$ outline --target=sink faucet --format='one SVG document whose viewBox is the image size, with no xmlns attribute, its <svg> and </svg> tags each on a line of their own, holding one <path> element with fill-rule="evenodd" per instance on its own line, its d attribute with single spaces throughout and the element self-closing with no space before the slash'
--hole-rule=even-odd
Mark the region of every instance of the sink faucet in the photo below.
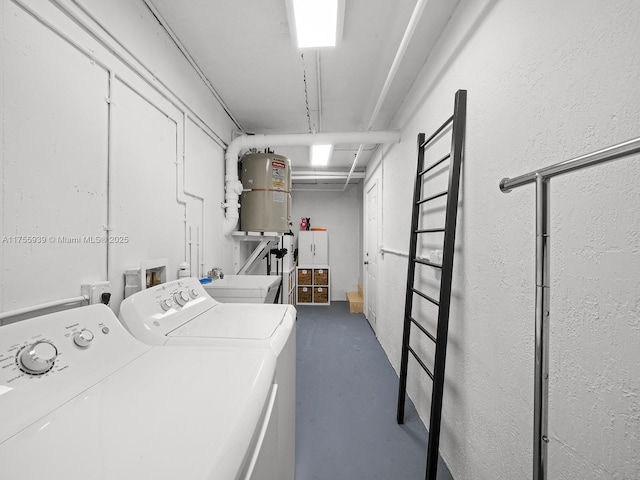
<svg viewBox="0 0 640 480">
<path fill-rule="evenodd" d="M 220 267 L 214 267 L 208 272 L 207 276 L 212 279 L 220 279 L 224 278 L 224 273 L 222 268 Z"/>
</svg>

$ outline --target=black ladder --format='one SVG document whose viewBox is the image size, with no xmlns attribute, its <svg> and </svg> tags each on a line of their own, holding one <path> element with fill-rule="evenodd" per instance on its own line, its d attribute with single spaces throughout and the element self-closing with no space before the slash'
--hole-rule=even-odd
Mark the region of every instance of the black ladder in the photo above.
<svg viewBox="0 0 640 480">
<path fill-rule="evenodd" d="M 455 95 L 454 113 L 426 141 L 424 132 L 418 135 L 418 150 L 417 173 L 415 182 L 410 241 L 401 364 L 397 413 L 397 422 L 403 424 L 406 392 L 408 357 L 410 352 L 432 380 L 431 408 L 426 468 L 426 480 L 435 480 L 437 471 L 444 379 L 451 292 L 460 173 L 464 151 L 466 116 L 466 90 L 458 90 Z M 443 256 L 441 265 L 417 256 L 418 234 L 444 232 Z M 441 271 L 441 276 L 438 301 L 414 287 L 416 264 L 421 264 Z M 436 199 L 446 196 L 445 224 L 444 228 L 420 228 L 419 223 L 422 206 Z M 420 296 L 438 307 L 436 335 L 432 334 L 413 317 L 413 305 L 414 295 Z M 433 371 L 432 373 L 409 343 L 412 323 L 435 344 L 435 350 Z M 423 186 L 427 174 L 449 159 L 448 190 L 423 197 Z M 425 150 L 451 125 L 452 130 L 451 151 L 431 165 L 425 168 L 424 163 Z"/>
</svg>

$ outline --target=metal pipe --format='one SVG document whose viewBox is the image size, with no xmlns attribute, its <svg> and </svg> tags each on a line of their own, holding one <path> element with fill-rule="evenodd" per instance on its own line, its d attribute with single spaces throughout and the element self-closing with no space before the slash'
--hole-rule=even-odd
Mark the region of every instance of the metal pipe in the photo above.
<svg viewBox="0 0 640 480">
<path fill-rule="evenodd" d="M 113 222 L 113 198 L 112 191 L 114 183 L 114 111 L 113 107 L 114 101 L 116 76 L 113 70 L 108 70 L 109 77 L 108 82 L 107 121 L 107 174 L 106 197 L 106 235 L 107 239 L 106 246 L 106 270 L 105 279 L 109 280 L 109 275 L 113 270 L 110 265 L 113 260 L 112 251 L 112 246 L 109 240 L 111 233 Z"/>
<path fill-rule="evenodd" d="M 533 480 L 547 480 L 548 416 L 549 356 L 550 291 L 550 180 L 539 174 L 536 178 L 536 298 L 535 323 L 534 419 L 533 474 Z"/>
<path fill-rule="evenodd" d="M 35 305 L 0 313 L 0 320 L 16 316 L 34 312 L 46 309 L 75 303 L 85 302 L 89 302 L 89 296 L 85 295 L 80 295 L 82 296 L 73 297 L 49 302 Z"/>
<path fill-rule="evenodd" d="M 381 109 L 393 81 L 396 75 L 404 55 L 414 33 L 425 6 L 428 0 L 418 0 L 415 6 L 406 29 L 391 66 L 371 116 L 367 129 L 371 129 Z"/>
<path fill-rule="evenodd" d="M 408 252 L 404 252 L 384 247 L 380 247 L 379 251 L 383 257 L 385 253 L 388 253 L 403 257 L 408 258 L 409 256 Z"/>
<path fill-rule="evenodd" d="M 364 145 L 362 144 L 361 144 L 356 154 L 355 154 L 353 162 L 343 187 L 343 192 L 347 188 L 351 179 L 357 164 L 359 158 L 363 150 Z"/>
<path fill-rule="evenodd" d="M 344 192 L 344 191 L 342 187 L 334 188 L 323 187 L 321 186 L 316 188 L 306 187 L 293 187 L 292 190 L 294 192 Z"/>
<path fill-rule="evenodd" d="M 507 193 L 513 189 L 529 183 L 535 182 L 538 175 L 546 179 L 572 171 L 602 163 L 640 152 L 640 137 L 639 137 L 609 147 L 543 168 L 539 170 L 527 173 L 514 178 L 504 178 L 499 185 L 502 192 Z"/>
<path fill-rule="evenodd" d="M 391 85 L 394 80 L 407 48 L 410 43 L 425 6 L 428 0 L 417 0 L 417 1 L 393 60 L 371 116 L 366 129 L 370 130 L 373 126 L 379 114 L 383 104 L 387 97 Z M 364 145 L 361 144 L 352 164 L 351 173 L 355 168 L 363 149 Z M 345 183 L 343 190 L 346 190 L 350 179 L 350 176 Z"/>
<path fill-rule="evenodd" d="M 296 175 L 295 177 L 291 176 L 293 181 L 300 180 L 335 180 L 344 178 L 345 176 L 326 175 L 326 174 L 322 172 L 318 172 L 317 174 L 313 175 Z M 360 179 L 364 178 L 364 171 L 362 174 L 351 177 L 353 178 Z M 345 190 L 344 186 L 338 190 L 343 191 Z"/>
<path fill-rule="evenodd" d="M 299 170 L 295 172 L 292 172 L 292 180 L 301 179 L 317 179 L 319 174 L 326 179 L 327 178 L 340 179 L 348 177 L 348 172 L 344 171 L 320 171 L 314 170 L 306 171 Z M 352 174 L 352 178 L 360 179 L 365 178 L 365 172 L 355 172 Z"/>
<path fill-rule="evenodd" d="M 505 178 L 500 183 L 500 190 L 507 194 L 513 189 L 532 182 L 536 182 L 536 295 L 535 318 L 535 354 L 534 391 L 533 480 L 547 480 L 548 448 L 549 353 L 550 301 L 550 178 L 573 171 L 635 154 L 640 152 L 640 138 L 635 138 L 609 147 L 543 168 L 511 179 Z"/>
<path fill-rule="evenodd" d="M 142 0 L 157 20 L 160 25 L 166 32 L 180 51 L 207 88 L 218 102 L 227 115 L 239 130 L 245 131 L 240 124 L 222 98 L 196 62 L 183 44 L 177 36 L 152 2 L 148 0 Z M 77 4 L 77 0 L 73 0 Z"/>
<path fill-rule="evenodd" d="M 322 120 L 322 87 L 321 72 L 320 51 L 316 51 L 316 66 L 317 88 L 317 92 L 318 114 L 318 131 L 323 131 Z"/>
<path fill-rule="evenodd" d="M 187 108 L 193 119 L 197 120 L 199 126 L 203 131 L 207 135 L 222 148 L 226 148 L 227 144 L 203 119 L 196 114 L 194 110 L 188 107 L 185 102 L 146 66 L 143 62 L 121 43 L 117 41 L 115 35 L 83 6 L 75 0 L 50 0 L 58 8 L 83 30 L 96 40 L 149 86 L 171 104 L 179 109 Z M 58 28 L 47 22 L 30 9 L 20 0 L 11 0 L 61 38 L 71 45 L 88 58 L 107 69 L 107 65 L 97 57 L 93 51 L 88 50 L 81 46 Z M 98 31 L 87 23 L 68 3 L 70 3 L 95 24 L 100 27 Z M 115 41 L 118 48 L 113 47 Z M 124 80 L 120 74 L 119 80 Z M 99 32 L 106 32 L 106 36 Z"/>
<path fill-rule="evenodd" d="M 205 197 L 192 192 L 187 189 L 185 178 L 186 176 L 188 152 L 187 151 L 187 141 L 188 121 L 192 120 L 187 111 L 185 109 L 182 113 L 182 143 L 178 134 L 177 121 L 176 124 L 176 142 L 177 148 L 182 144 L 182 152 L 176 151 L 176 197 L 177 203 L 184 206 L 184 216 L 183 220 L 184 226 L 185 248 L 185 259 L 190 265 L 191 271 L 200 276 L 201 271 L 204 267 L 204 263 L 201 259 L 202 266 L 198 262 L 194 271 L 192 260 L 186 256 L 192 254 L 187 240 L 188 220 L 187 212 L 190 198 L 201 202 L 201 212 L 202 242 L 200 242 L 200 234 L 198 234 L 196 245 L 197 248 L 196 253 L 197 258 L 204 258 L 203 245 L 204 245 L 205 217 L 204 213 L 205 203 Z"/>
</svg>

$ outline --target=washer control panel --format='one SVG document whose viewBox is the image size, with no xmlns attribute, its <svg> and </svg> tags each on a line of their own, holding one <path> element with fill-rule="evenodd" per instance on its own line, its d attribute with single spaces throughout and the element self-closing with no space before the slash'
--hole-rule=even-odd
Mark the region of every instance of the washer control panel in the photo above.
<svg viewBox="0 0 640 480">
<path fill-rule="evenodd" d="M 124 300 L 120 307 L 120 322 L 135 336 L 144 342 L 153 345 L 163 344 L 166 340 L 166 336 L 169 332 L 204 312 L 216 306 L 219 303 L 208 295 L 197 278 L 186 278 L 169 282 L 138 292 Z"/>
<path fill-rule="evenodd" d="M 186 306 L 190 301 L 195 300 L 202 296 L 202 293 L 196 288 L 194 286 L 184 285 L 183 281 L 178 281 L 174 286 L 166 286 L 157 293 L 156 298 L 162 312 L 167 312 L 173 309 L 179 309 Z"/>
</svg>

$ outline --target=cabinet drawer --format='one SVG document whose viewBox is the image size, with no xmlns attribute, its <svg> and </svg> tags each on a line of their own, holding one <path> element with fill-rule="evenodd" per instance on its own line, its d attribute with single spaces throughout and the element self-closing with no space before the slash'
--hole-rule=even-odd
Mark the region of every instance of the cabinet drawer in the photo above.
<svg viewBox="0 0 640 480">
<path fill-rule="evenodd" d="M 326 269 L 314 269 L 313 272 L 313 285 L 319 285 L 328 286 L 328 270 Z"/>
<path fill-rule="evenodd" d="M 313 290 L 313 303 L 328 303 L 328 288 L 324 287 L 314 287 Z"/>
</svg>

